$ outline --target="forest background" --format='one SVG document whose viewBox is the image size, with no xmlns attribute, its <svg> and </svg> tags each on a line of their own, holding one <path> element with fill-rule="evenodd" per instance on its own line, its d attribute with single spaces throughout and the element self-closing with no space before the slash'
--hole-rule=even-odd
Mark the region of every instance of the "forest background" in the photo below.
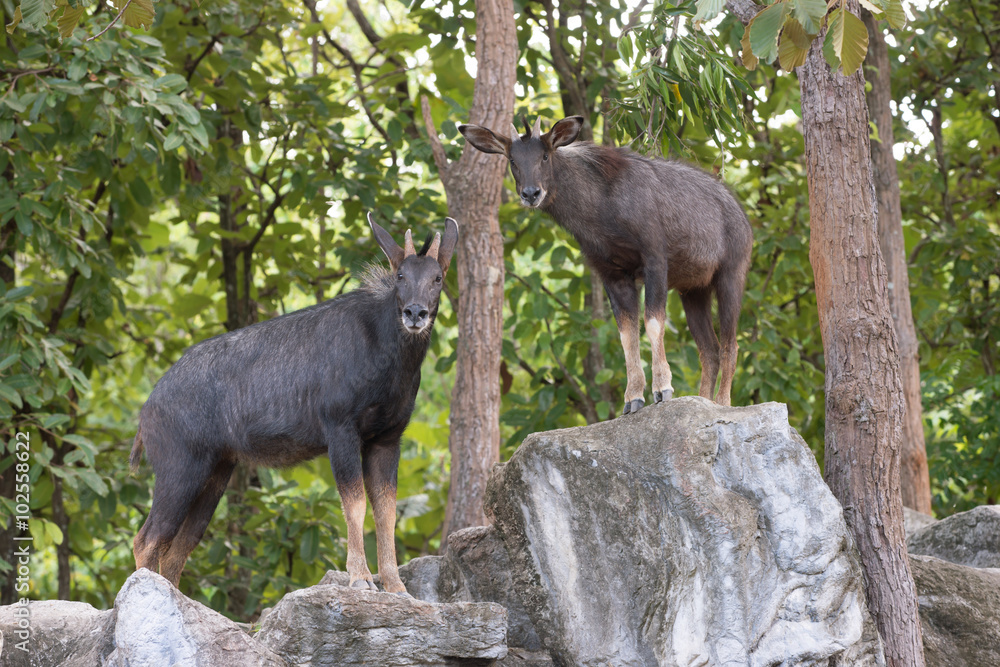
<svg viewBox="0 0 1000 667">
<path fill-rule="evenodd" d="M 351 290 L 366 263 L 381 260 L 363 218 L 368 210 L 397 235 L 439 229 L 447 210 L 420 103 L 422 95 L 448 157 L 456 161 L 464 146 L 456 125 L 467 121 L 476 69 L 474 5 L 465 1 L 306 3 L 156 2 L 155 18 L 137 1 L 122 18 L 149 31 L 117 26 L 91 42 L 119 13 L 113 5 L 56 10 L 68 19 L 12 27 L 0 49 L 0 414 L 8 450 L 0 460 L 2 604 L 13 600 L 14 433 L 30 434 L 33 597 L 77 599 L 105 609 L 134 567 L 130 542 L 148 512 L 152 479 L 147 467 L 132 477 L 126 464 L 139 409 L 158 378 L 192 343 Z M 694 161 L 720 174 L 746 205 L 755 233 L 754 261 L 744 302 L 734 405 L 780 400 L 822 464 L 824 425 L 823 358 L 808 250 L 809 215 L 797 79 L 774 62 L 749 71 L 739 65 L 743 27 L 731 15 L 695 27 L 695 3 L 554 2 L 514 2 L 519 50 L 516 115 L 553 121 L 573 112 L 587 115 L 594 139 Z M 924 424 L 934 513 L 941 516 L 996 500 L 1000 485 L 1000 299 L 1000 83 L 1000 12 L 993 3 L 975 0 L 910 7 L 911 21 L 889 35 L 894 137 L 913 316 L 918 338 Z M 506 459 L 528 433 L 614 417 L 626 378 L 617 329 L 573 241 L 545 217 L 509 199 L 499 210 L 504 244 L 504 336 L 501 367 L 501 456 Z M 244 620 L 291 589 L 315 583 L 328 567 L 343 568 L 346 531 L 327 460 L 287 470 L 241 470 L 181 579 L 184 593 Z M 457 285 L 451 272 L 400 465 L 397 549 L 404 560 L 439 549 L 448 491 L 449 404 L 454 382 Z M 700 366 L 678 297 L 670 295 L 667 351 L 678 395 L 696 394 Z M 0 0 L 6 24 L 16 15 L 13 1 Z M 375 554 L 369 515 L 367 553 Z"/>
</svg>

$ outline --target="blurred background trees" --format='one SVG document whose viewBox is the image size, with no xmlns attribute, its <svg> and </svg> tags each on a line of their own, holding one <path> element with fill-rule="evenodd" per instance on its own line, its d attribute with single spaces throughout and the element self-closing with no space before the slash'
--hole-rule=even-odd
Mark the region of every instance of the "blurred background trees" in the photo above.
<svg viewBox="0 0 1000 667">
<path fill-rule="evenodd" d="M 0 47 L 0 421 L 5 444 L 20 430 L 31 434 L 34 597 L 79 599 L 105 608 L 134 566 L 130 542 L 149 508 L 150 472 L 129 476 L 126 463 L 139 408 L 158 378 L 193 342 L 351 290 L 364 263 L 380 260 L 363 219 L 369 209 L 395 233 L 436 229 L 448 210 L 425 122 L 436 128 L 447 161 L 457 164 L 464 146 L 455 126 L 469 120 L 477 68 L 477 30 L 473 0 L 273 3 L 206 0 L 200 3 L 157 2 L 149 31 L 118 25 L 91 42 L 120 12 L 111 3 L 88 6 L 62 38 L 56 10 L 50 23 L 15 26 Z M 593 139 L 691 160 L 719 173 L 746 204 L 755 229 L 754 259 L 743 310 L 734 404 L 785 401 L 792 422 L 822 460 L 824 426 L 823 359 L 808 248 L 809 219 L 798 81 L 776 62 L 741 68 L 743 27 L 732 15 L 694 28 L 695 3 L 589 2 L 514 2 L 518 49 L 515 114 L 548 124 L 568 114 L 584 114 Z M 933 509 L 939 516 L 996 500 L 1000 487 L 1000 201 L 1000 17 L 992 3 L 948 1 L 913 9 L 907 27 L 887 34 L 901 216 L 918 350 Z M 527 433 L 614 417 L 624 383 L 624 362 L 613 319 L 571 239 L 550 221 L 514 202 L 507 177 L 499 213 L 503 252 L 503 338 L 498 378 L 501 457 L 506 459 Z M 315 583 L 327 567 L 343 567 L 345 529 L 326 460 L 286 471 L 246 470 L 229 491 L 182 577 L 181 590 L 243 620 L 291 588 Z M 400 466 L 398 551 L 405 560 L 440 548 L 449 483 L 449 419 L 455 378 L 458 284 L 452 271 Z M 668 349 L 677 395 L 696 394 L 700 367 L 678 298 L 670 295 Z M 11 601 L 12 444 L 0 460 L 2 603 Z M 15 2 L 0 0 L 6 24 L 15 16 Z"/>
</svg>

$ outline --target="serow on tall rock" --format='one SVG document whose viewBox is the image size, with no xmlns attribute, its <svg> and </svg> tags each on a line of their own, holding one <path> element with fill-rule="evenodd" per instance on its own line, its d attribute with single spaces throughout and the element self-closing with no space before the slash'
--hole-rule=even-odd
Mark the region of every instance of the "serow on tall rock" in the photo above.
<svg viewBox="0 0 1000 667">
<path fill-rule="evenodd" d="M 843 519 L 842 509 L 822 480 L 816 461 L 799 435 L 788 425 L 786 406 L 772 403 L 742 408 L 721 407 L 701 398 L 686 397 L 655 405 L 611 422 L 530 435 L 507 463 L 497 466 L 487 488 L 486 506 L 511 557 L 514 583 L 542 642 L 558 663 L 589 666 L 674 665 L 752 666 L 777 665 L 884 665 L 881 643 L 866 606 L 859 560 Z"/>
</svg>

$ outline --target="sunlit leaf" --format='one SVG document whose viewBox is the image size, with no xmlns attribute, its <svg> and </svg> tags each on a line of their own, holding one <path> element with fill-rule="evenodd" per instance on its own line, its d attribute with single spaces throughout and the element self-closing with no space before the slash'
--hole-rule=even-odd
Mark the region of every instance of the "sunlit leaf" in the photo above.
<svg viewBox="0 0 1000 667">
<path fill-rule="evenodd" d="M 86 11 L 86 6 L 82 3 L 76 7 L 65 6 L 62 13 L 59 18 L 57 24 L 60 36 L 64 39 L 70 37 L 78 25 L 82 17 Z"/>
<path fill-rule="evenodd" d="M 791 71 L 804 63 L 808 54 L 811 40 L 796 19 L 789 17 L 781 34 L 778 51 L 779 63 L 784 70 Z"/>
<path fill-rule="evenodd" d="M 698 0 L 696 4 L 696 12 L 693 18 L 694 21 L 698 21 L 709 20 L 717 16 L 725 4 L 725 0 Z"/>
<path fill-rule="evenodd" d="M 759 60 L 768 63 L 774 60 L 777 55 L 778 37 L 788 11 L 788 4 L 783 1 L 774 4 L 758 14 L 749 27 L 751 48 L 753 53 Z"/>
<path fill-rule="evenodd" d="M 901 0 L 888 0 L 885 16 L 890 26 L 895 29 L 899 29 L 905 26 L 907 19 Z"/>
<path fill-rule="evenodd" d="M 856 72 L 863 62 L 867 52 L 868 40 L 868 33 L 863 21 L 849 11 L 841 10 L 840 18 L 831 29 L 834 51 L 842 63 L 844 75 L 849 76 Z"/>
</svg>

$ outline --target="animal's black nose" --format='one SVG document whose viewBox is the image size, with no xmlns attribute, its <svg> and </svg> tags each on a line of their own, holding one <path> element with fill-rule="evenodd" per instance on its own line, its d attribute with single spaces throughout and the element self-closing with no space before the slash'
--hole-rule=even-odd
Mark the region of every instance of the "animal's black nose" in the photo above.
<svg viewBox="0 0 1000 667">
<path fill-rule="evenodd" d="M 409 305 L 403 311 L 404 315 L 412 322 L 416 324 L 424 320 L 428 316 L 429 312 L 424 306 L 418 305 Z"/>
<path fill-rule="evenodd" d="M 537 200 L 539 195 L 541 191 L 539 187 L 526 187 L 522 189 L 521 194 L 522 198 L 529 203 L 533 203 Z"/>
</svg>

